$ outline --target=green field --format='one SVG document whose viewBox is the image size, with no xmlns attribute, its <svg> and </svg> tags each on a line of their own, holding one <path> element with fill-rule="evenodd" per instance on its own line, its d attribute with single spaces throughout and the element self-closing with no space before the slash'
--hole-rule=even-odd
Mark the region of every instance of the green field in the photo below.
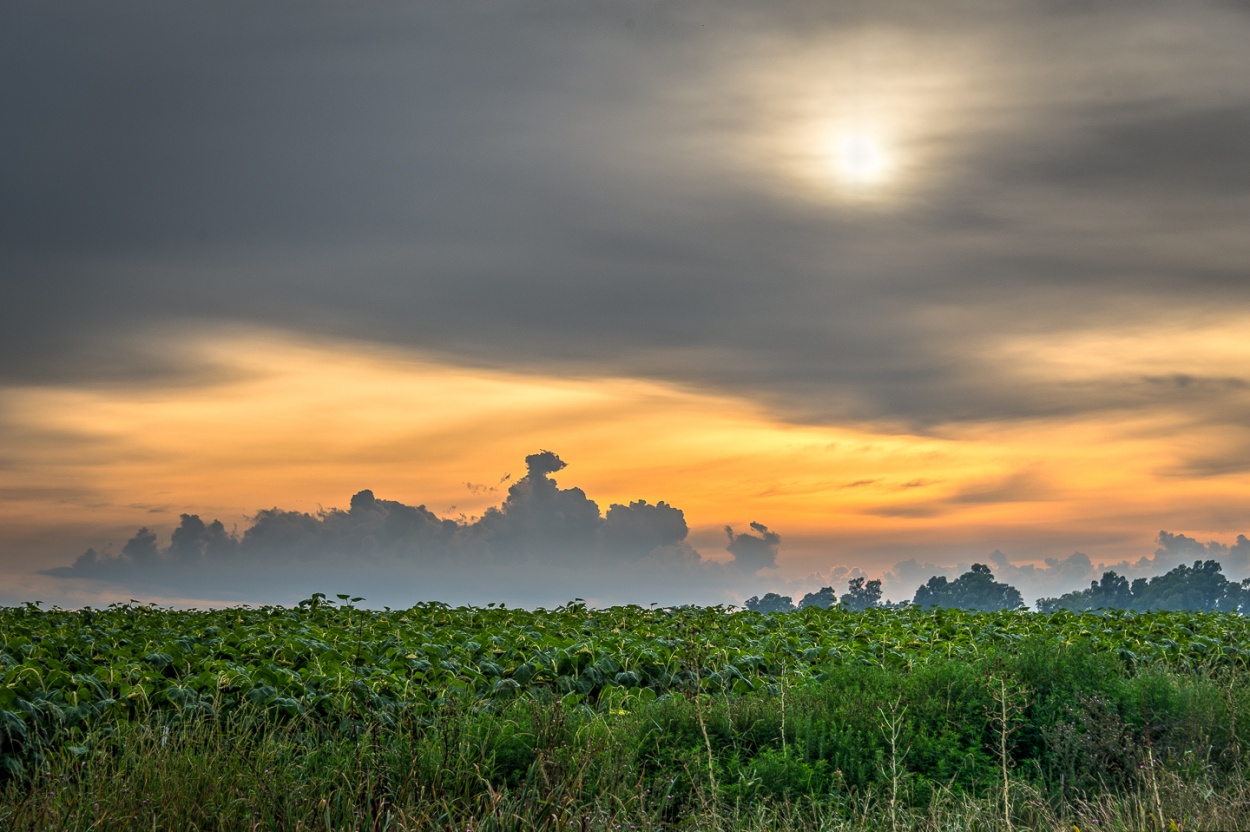
<svg viewBox="0 0 1250 832">
<path fill-rule="evenodd" d="M 590 610 L 577 603 L 549 611 L 423 606 L 377 612 L 315 596 L 298 607 L 183 611 L 131 605 L 73 612 L 26 607 L 0 609 L 0 828 L 382 829 L 845 828 L 1246 828 L 1250 823 L 1242 734 L 1250 716 L 1250 619 L 1235 615 L 1161 612 L 1092 614 L 921 610 L 819 610 L 767 615 L 716 608 Z"/>
</svg>

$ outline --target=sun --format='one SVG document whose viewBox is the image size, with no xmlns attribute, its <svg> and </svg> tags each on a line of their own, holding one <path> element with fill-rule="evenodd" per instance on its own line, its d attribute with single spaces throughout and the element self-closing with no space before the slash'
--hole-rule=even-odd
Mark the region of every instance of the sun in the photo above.
<svg viewBox="0 0 1250 832">
<path fill-rule="evenodd" d="M 858 184 L 871 184 L 882 181 L 887 175 L 889 166 L 887 157 L 880 143 L 870 136 L 863 134 L 845 134 L 835 140 L 833 159 L 838 176 L 845 181 Z"/>
</svg>

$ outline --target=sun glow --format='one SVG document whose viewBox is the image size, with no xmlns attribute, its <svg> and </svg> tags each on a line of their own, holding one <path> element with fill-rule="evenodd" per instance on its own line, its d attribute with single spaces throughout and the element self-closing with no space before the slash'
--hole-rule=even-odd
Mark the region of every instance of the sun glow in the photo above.
<svg viewBox="0 0 1250 832">
<path fill-rule="evenodd" d="M 879 142 L 864 134 L 849 134 L 839 137 L 836 142 L 834 157 L 836 169 L 840 178 L 849 182 L 861 184 L 871 184 L 882 180 L 888 171 L 888 161 Z"/>
</svg>

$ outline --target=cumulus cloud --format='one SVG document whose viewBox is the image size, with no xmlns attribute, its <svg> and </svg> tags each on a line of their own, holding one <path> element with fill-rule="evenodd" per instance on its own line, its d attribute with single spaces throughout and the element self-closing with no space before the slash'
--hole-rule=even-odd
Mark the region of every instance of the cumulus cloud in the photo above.
<svg viewBox="0 0 1250 832">
<path fill-rule="evenodd" d="M 505 598 L 524 603 L 559 603 L 579 596 L 607 601 L 723 602 L 735 598 L 744 577 L 775 565 L 781 535 L 756 522 L 742 535 L 729 531 L 731 560 L 725 564 L 705 560 L 687 541 L 688 528 L 683 511 L 665 502 L 636 501 L 610 505 L 606 513 L 578 487 L 562 488 L 552 476 L 567 466 L 554 452 L 542 451 L 526 457 L 527 474 L 511 484 L 505 500 L 476 520 L 459 522 L 438 516 L 424 506 L 383 499 L 366 489 L 353 495 L 346 510 L 334 508 L 312 513 L 271 508 L 258 511 L 241 534 L 226 530 L 221 522 L 186 513 L 163 548 L 152 530 L 141 528 L 115 556 L 88 549 L 72 565 L 43 571 L 50 576 L 98 581 L 148 591 L 205 593 L 210 596 L 292 598 L 294 594 L 328 590 L 334 582 L 394 603 L 429 598 L 483 602 Z"/>
<path fill-rule="evenodd" d="M 150 528 L 140 528 L 115 555 L 88 549 L 70 565 L 44 570 L 41 574 L 159 597 L 198 596 L 211 600 L 291 602 L 317 591 L 352 591 L 377 604 L 402 605 L 425 599 L 464 603 L 503 601 L 533 606 L 559 604 L 578 596 L 596 603 L 737 603 L 747 596 L 776 591 L 796 597 L 828 585 L 840 592 L 849 580 L 881 577 L 886 599 L 909 600 L 932 577 L 958 578 L 975 562 L 989 565 L 997 580 L 1018 588 L 1029 603 L 1086 586 L 1110 570 L 1130 579 L 1160 575 L 1179 564 L 1212 559 L 1222 563 L 1226 574 L 1236 581 L 1250 574 L 1250 539 L 1240 534 L 1231 545 L 1160 531 L 1154 553 L 1112 563 L 1096 562 L 1080 551 L 1034 563 L 1017 563 L 999 549 L 952 564 L 907 559 L 875 577 L 858 567 L 836 564 L 821 572 L 788 578 L 777 568 L 782 535 L 757 521 L 742 532 L 724 526 L 730 561 L 708 559 L 690 544 L 684 511 L 667 503 L 638 500 L 608 506 L 606 513 L 578 487 L 562 488 L 552 476 L 567 467 L 556 453 L 543 451 L 526 456 L 526 474 L 512 483 L 504 500 L 473 521 L 442 518 L 425 507 L 379 498 L 368 488 L 352 496 L 347 509 L 331 508 L 312 513 L 271 508 L 258 511 L 242 533 L 185 513 L 165 545 Z"/>
<path fill-rule="evenodd" d="M 657 555 L 674 556 L 685 561 L 699 558 L 697 553 L 685 540 L 689 529 L 682 511 L 662 501 L 650 506 L 644 499 L 624 505 L 613 504 L 609 509 L 599 530 L 599 539 L 602 550 L 617 559 L 634 559 Z"/>
<path fill-rule="evenodd" d="M 1152 568 L 1155 573 L 1165 572 L 1176 566 L 1198 560 L 1216 560 L 1222 563 L 1227 577 L 1239 579 L 1250 575 L 1250 540 L 1244 535 L 1239 535 L 1231 546 L 1213 540 L 1204 543 L 1183 534 L 1172 534 L 1162 530 L 1158 536 L 1159 547 L 1152 559 L 1142 559 L 1133 565 Z"/>
<path fill-rule="evenodd" d="M 757 522 L 750 522 L 750 528 L 756 533 L 746 532 L 736 534 L 730 526 L 724 527 L 729 542 L 725 548 L 735 557 L 731 563 L 734 567 L 752 573 L 757 572 L 762 569 L 770 569 L 776 566 L 777 552 L 781 539 L 779 534 L 769 530 L 767 526 Z"/>
</svg>

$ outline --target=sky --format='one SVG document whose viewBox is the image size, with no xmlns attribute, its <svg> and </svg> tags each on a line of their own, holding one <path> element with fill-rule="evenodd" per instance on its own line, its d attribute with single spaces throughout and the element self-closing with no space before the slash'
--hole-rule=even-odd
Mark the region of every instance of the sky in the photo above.
<svg viewBox="0 0 1250 832">
<path fill-rule="evenodd" d="M 532 3 L 268 2 L 54 4 L 9 0 L 0 14 L 0 604 L 100 605 L 129 599 L 175 605 L 293 603 L 315 591 L 352 593 L 394 608 L 422 600 L 483 604 L 733 603 L 772 590 L 796 596 L 858 576 L 883 579 L 887 597 L 908 599 L 928 577 L 986 563 L 1030 600 L 1083 586 L 1107 569 L 1147 576 L 1197 558 L 1218 557 L 1230 578 L 1250 574 L 1250 80 L 1250 5 L 1242 0 L 1045 0 Z"/>
</svg>

